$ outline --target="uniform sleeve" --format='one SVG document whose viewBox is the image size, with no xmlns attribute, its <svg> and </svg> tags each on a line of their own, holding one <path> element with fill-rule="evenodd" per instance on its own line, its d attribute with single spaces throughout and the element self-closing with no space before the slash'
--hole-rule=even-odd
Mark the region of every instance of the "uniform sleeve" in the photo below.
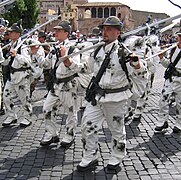
<svg viewBox="0 0 181 180">
<path fill-rule="evenodd" d="M 78 73 L 86 73 L 88 74 L 93 72 L 93 67 L 94 61 L 92 57 L 91 56 L 91 55 L 93 51 L 93 49 L 88 51 L 87 51 L 80 54 L 78 57 L 76 56 L 72 58 L 72 63 L 70 67 L 68 67 Z M 92 45 L 93 44 L 89 42 L 85 44 L 85 48 L 86 48 Z M 77 53 L 77 48 L 76 51 Z"/>
<path fill-rule="evenodd" d="M 23 66 L 30 66 L 31 60 L 30 54 L 27 47 L 23 47 L 22 45 L 21 50 L 21 54 L 17 54 L 15 58 L 18 63 Z"/>
<path fill-rule="evenodd" d="M 0 63 L 1 63 L 5 60 L 3 56 L 2 48 L 0 46 Z"/>
<path fill-rule="evenodd" d="M 43 66 L 45 63 L 45 53 L 43 48 L 41 47 L 40 47 L 35 55 L 35 57 L 39 66 L 39 67 L 43 68 Z"/>
<path fill-rule="evenodd" d="M 163 67 L 167 68 L 170 62 L 171 61 L 167 58 L 165 57 L 161 59 L 160 58 L 160 63 Z"/>
</svg>

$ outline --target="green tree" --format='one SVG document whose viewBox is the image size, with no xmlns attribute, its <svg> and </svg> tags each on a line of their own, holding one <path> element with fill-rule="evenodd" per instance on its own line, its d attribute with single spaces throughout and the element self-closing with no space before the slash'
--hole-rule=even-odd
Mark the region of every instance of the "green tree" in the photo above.
<svg viewBox="0 0 181 180">
<path fill-rule="evenodd" d="M 37 0 L 24 0 L 25 5 L 26 9 L 23 13 L 23 17 L 24 27 L 27 28 L 31 28 L 35 26 L 35 24 L 37 24 L 38 15 L 40 14 L 40 9 L 37 3 Z"/>
<path fill-rule="evenodd" d="M 34 27 L 37 22 L 40 11 L 39 4 L 38 6 L 37 0 L 18 0 L 13 3 L 13 7 L 12 5 L 9 5 L 5 7 L 6 11 L 5 14 L 2 15 L 4 18 L 5 19 L 9 21 L 9 25 L 11 26 L 14 23 L 21 19 L 22 19 L 23 25 L 22 23 L 23 28 L 29 29 Z"/>
</svg>

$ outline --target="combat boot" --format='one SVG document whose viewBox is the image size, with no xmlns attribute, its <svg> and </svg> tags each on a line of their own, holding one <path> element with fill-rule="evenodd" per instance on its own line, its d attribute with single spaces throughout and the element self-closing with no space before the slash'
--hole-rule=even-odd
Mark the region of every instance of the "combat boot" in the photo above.
<svg viewBox="0 0 181 180">
<path fill-rule="evenodd" d="M 168 122 L 166 120 L 162 126 L 156 126 L 155 129 L 156 132 L 165 132 L 167 130 L 168 126 Z"/>
</svg>

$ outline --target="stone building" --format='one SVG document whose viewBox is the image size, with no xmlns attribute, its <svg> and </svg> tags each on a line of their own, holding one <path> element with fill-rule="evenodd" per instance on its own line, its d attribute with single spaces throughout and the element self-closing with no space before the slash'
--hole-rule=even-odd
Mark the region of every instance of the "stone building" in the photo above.
<svg viewBox="0 0 181 180">
<path fill-rule="evenodd" d="M 73 28 L 72 31 L 74 31 L 79 30 L 82 34 L 86 34 L 86 35 L 91 32 L 94 27 L 99 25 L 100 24 L 110 15 L 114 15 L 120 18 L 120 19 L 124 24 L 124 30 L 126 31 L 134 28 L 134 21 L 131 16 L 132 16 L 132 12 L 129 6 L 119 3 L 108 2 L 106 3 L 102 2 L 90 3 L 89 4 L 87 0 L 41 0 L 40 2 L 40 6 L 41 12 L 39 18 L 40 24 L 42 24 L 47 21 L 56 16 L 58 12 L 58 8 L 60 8 L 61 12 L 61 19 L 64 20 L 69 20 L 71 23 Z M 59 20 L 57 20 L 46 26 L 46 30 L 51 31 L 52 31 L 53 26 L 57 24 Z"/>
<path fill-rule="evenodd" d="M 134 25 L 134 21 L 132 18 L 132 12 L 129 6 L 120 3 L 114 2 L 98 2 L 96 3 L 88 3 L 80 5 L 77 5 L 78 26 L 79 29 L 82 34 L 87 34 L 91 32 L 94 27 L 99 25 L 99 24 L 103 23 L 106 18 L 110 16 L 117 16 L 123 23 L 124 27 L 124 31 L 126 31 L 130 29 L 133 29 Z"/>
<path fill-rule="evenodd" d="M 151 15 L 152 19 L 152 21 L 157 20 L 159 20 L 164 19 L 169 17 L 168 15 L 164 13 L 160 13 L 150 12 L 144 11 L 132 10 L 132 16 L 135 21 L 135 22 L 134 26 L 137 27 L 142 25 L 146 22 L 149 15 Z M 167 22 L 167 24 L 169 23 L 171 22 Z"/>
<path fill-rule="evenodd" d="M 40 25 L 54 17 L 58 15 L 58 8 L 61 12 L 61 19 L 70 21 L 72 25 L 72 31 L 79 30 L 83 34 L 88 35 L 92 30 L 95 27 L 102 23 L 108 16 L 113 15 L 117 16 L 122 21 L 124 26 L 123 31 L 128 31 L 133 29 L 144 24 L 150 14 L 152 16 L 152 20 L 157 19 L 157 20 L 164 19 L 169 16 L 163 13 L 158 13 L 142 11 L 133 10 L 128 6 L 124 4 L 116 2 L 102 2 L 88 3 L 88 0 L 40 0 L 40 4 L 41 12 L 39 17 Z M 59 23 L 60 19 L 50 23 L 50 24 L 46 26 L 46 31 L 53 31 L 53 27 Z"/>
</svg>

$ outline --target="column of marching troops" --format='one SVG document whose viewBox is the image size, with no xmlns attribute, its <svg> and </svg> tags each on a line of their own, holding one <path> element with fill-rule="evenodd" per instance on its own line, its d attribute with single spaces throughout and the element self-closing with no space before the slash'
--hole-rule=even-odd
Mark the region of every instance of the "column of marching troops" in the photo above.
<svg viewBox="0 0 181 180">
<path fill-rule="evenodd" d="M 40 143 L 41 146 L 46 146 L 60 141 L 56 124 L 57 111 L 62 108 L 67 115 L 66 124 L 66 131 L 60 145 L 67 148 L 71 146 L 74 141 L 77 123 L 77 112 L 80 108 L 80 104 L 84 104 L 84 112 L 81 123 L 83 151 L 82 159 L 77 168 L 80 172 L 90 170 L 98 164 L 97 150 L 98 151 L 98 133 L 102 126 L 103 121 L 106 121 L 111 132 L 112 136 L 111 152 L 107 168 L 110 169 L 117 169 L 123 159 L 126 155 L 126 142 L 125 121 L 131 118 L 134 121 L 140 121 L 151 88 L 153 83 L 156 66 L 160 63 L 166 68 L 172 64 L 173 71 L 170 77 L 166 75 L 159 103 L 160 110 L 157 125 L 154 130 L 157 132 L 163 132 L 168 128 L 169 110 L 169 104 L 174 98 L 177 110 L 175 125 L 173 129 L 173 133 L 181 133 L 181 62 L 179 62 L 181 56 L 180 52 L 181 46 L 181 30 L 176 34 L 177 38 L 177 43 L 171 50 L 164 53 L 160 53 L 159 39 L 152 28 L 148 30 L 145 36 L 133 35 L 125 39 L 123 43 L 118 40 L 121 33 L 122 25 L 119 19 L 114 16 L 110 16 L 97 28 L 92 31 L 92 38 L 98 37 L 101 33 L 102 44 L 95 49 L 91 48 L 81 53 L 77 53 L 80 49 L 93 46 L 93 42 L 86 42 L 86 38 L 78 39 L 75 41 L 69 41 L 71 31 L 71 27 L 68 21 L 61 21 L 58 25 L 54 27 L 55 33 L 54 35 L 47 37 L 44 31 L 37 31 L 32 35 L 21 40 L 21 36 L 23 31 L 20 21 L 14 24 L 3 32 L 3 38 L 1 43 L 0 56 L 0 60 L 2 68 L 1 81 L 2 92 L 1 103 L 1 115 L 6 114 L 7 117 L 2 124 L 3 127 L 8 127 L 16 123 L 18 118 L 15 109 L 14 99 L 17 95 L 22 104 L 23 112 L 23 117 L 20 122 L 20 127 L 26 127 L 31 125 L 32 110 L 31 97 L 40 78 L 43 73 L 46 86 L 48 92 L 45 97 L 43 108 L 45 127 L 45 132 Z M 133 107 L 132 102 L 136 102 L 136 106 Z M 6 48 L 2 48 L 7 44 L 9 44 Z M 155 54 L 159 55 L 148 58 Z M 55 41 L 51 45 L 51 40 Z M 104 62 L 108 62 L 105 66 Z M 76 54 L 70 57 L 71 54 Z"/>
</svg>

